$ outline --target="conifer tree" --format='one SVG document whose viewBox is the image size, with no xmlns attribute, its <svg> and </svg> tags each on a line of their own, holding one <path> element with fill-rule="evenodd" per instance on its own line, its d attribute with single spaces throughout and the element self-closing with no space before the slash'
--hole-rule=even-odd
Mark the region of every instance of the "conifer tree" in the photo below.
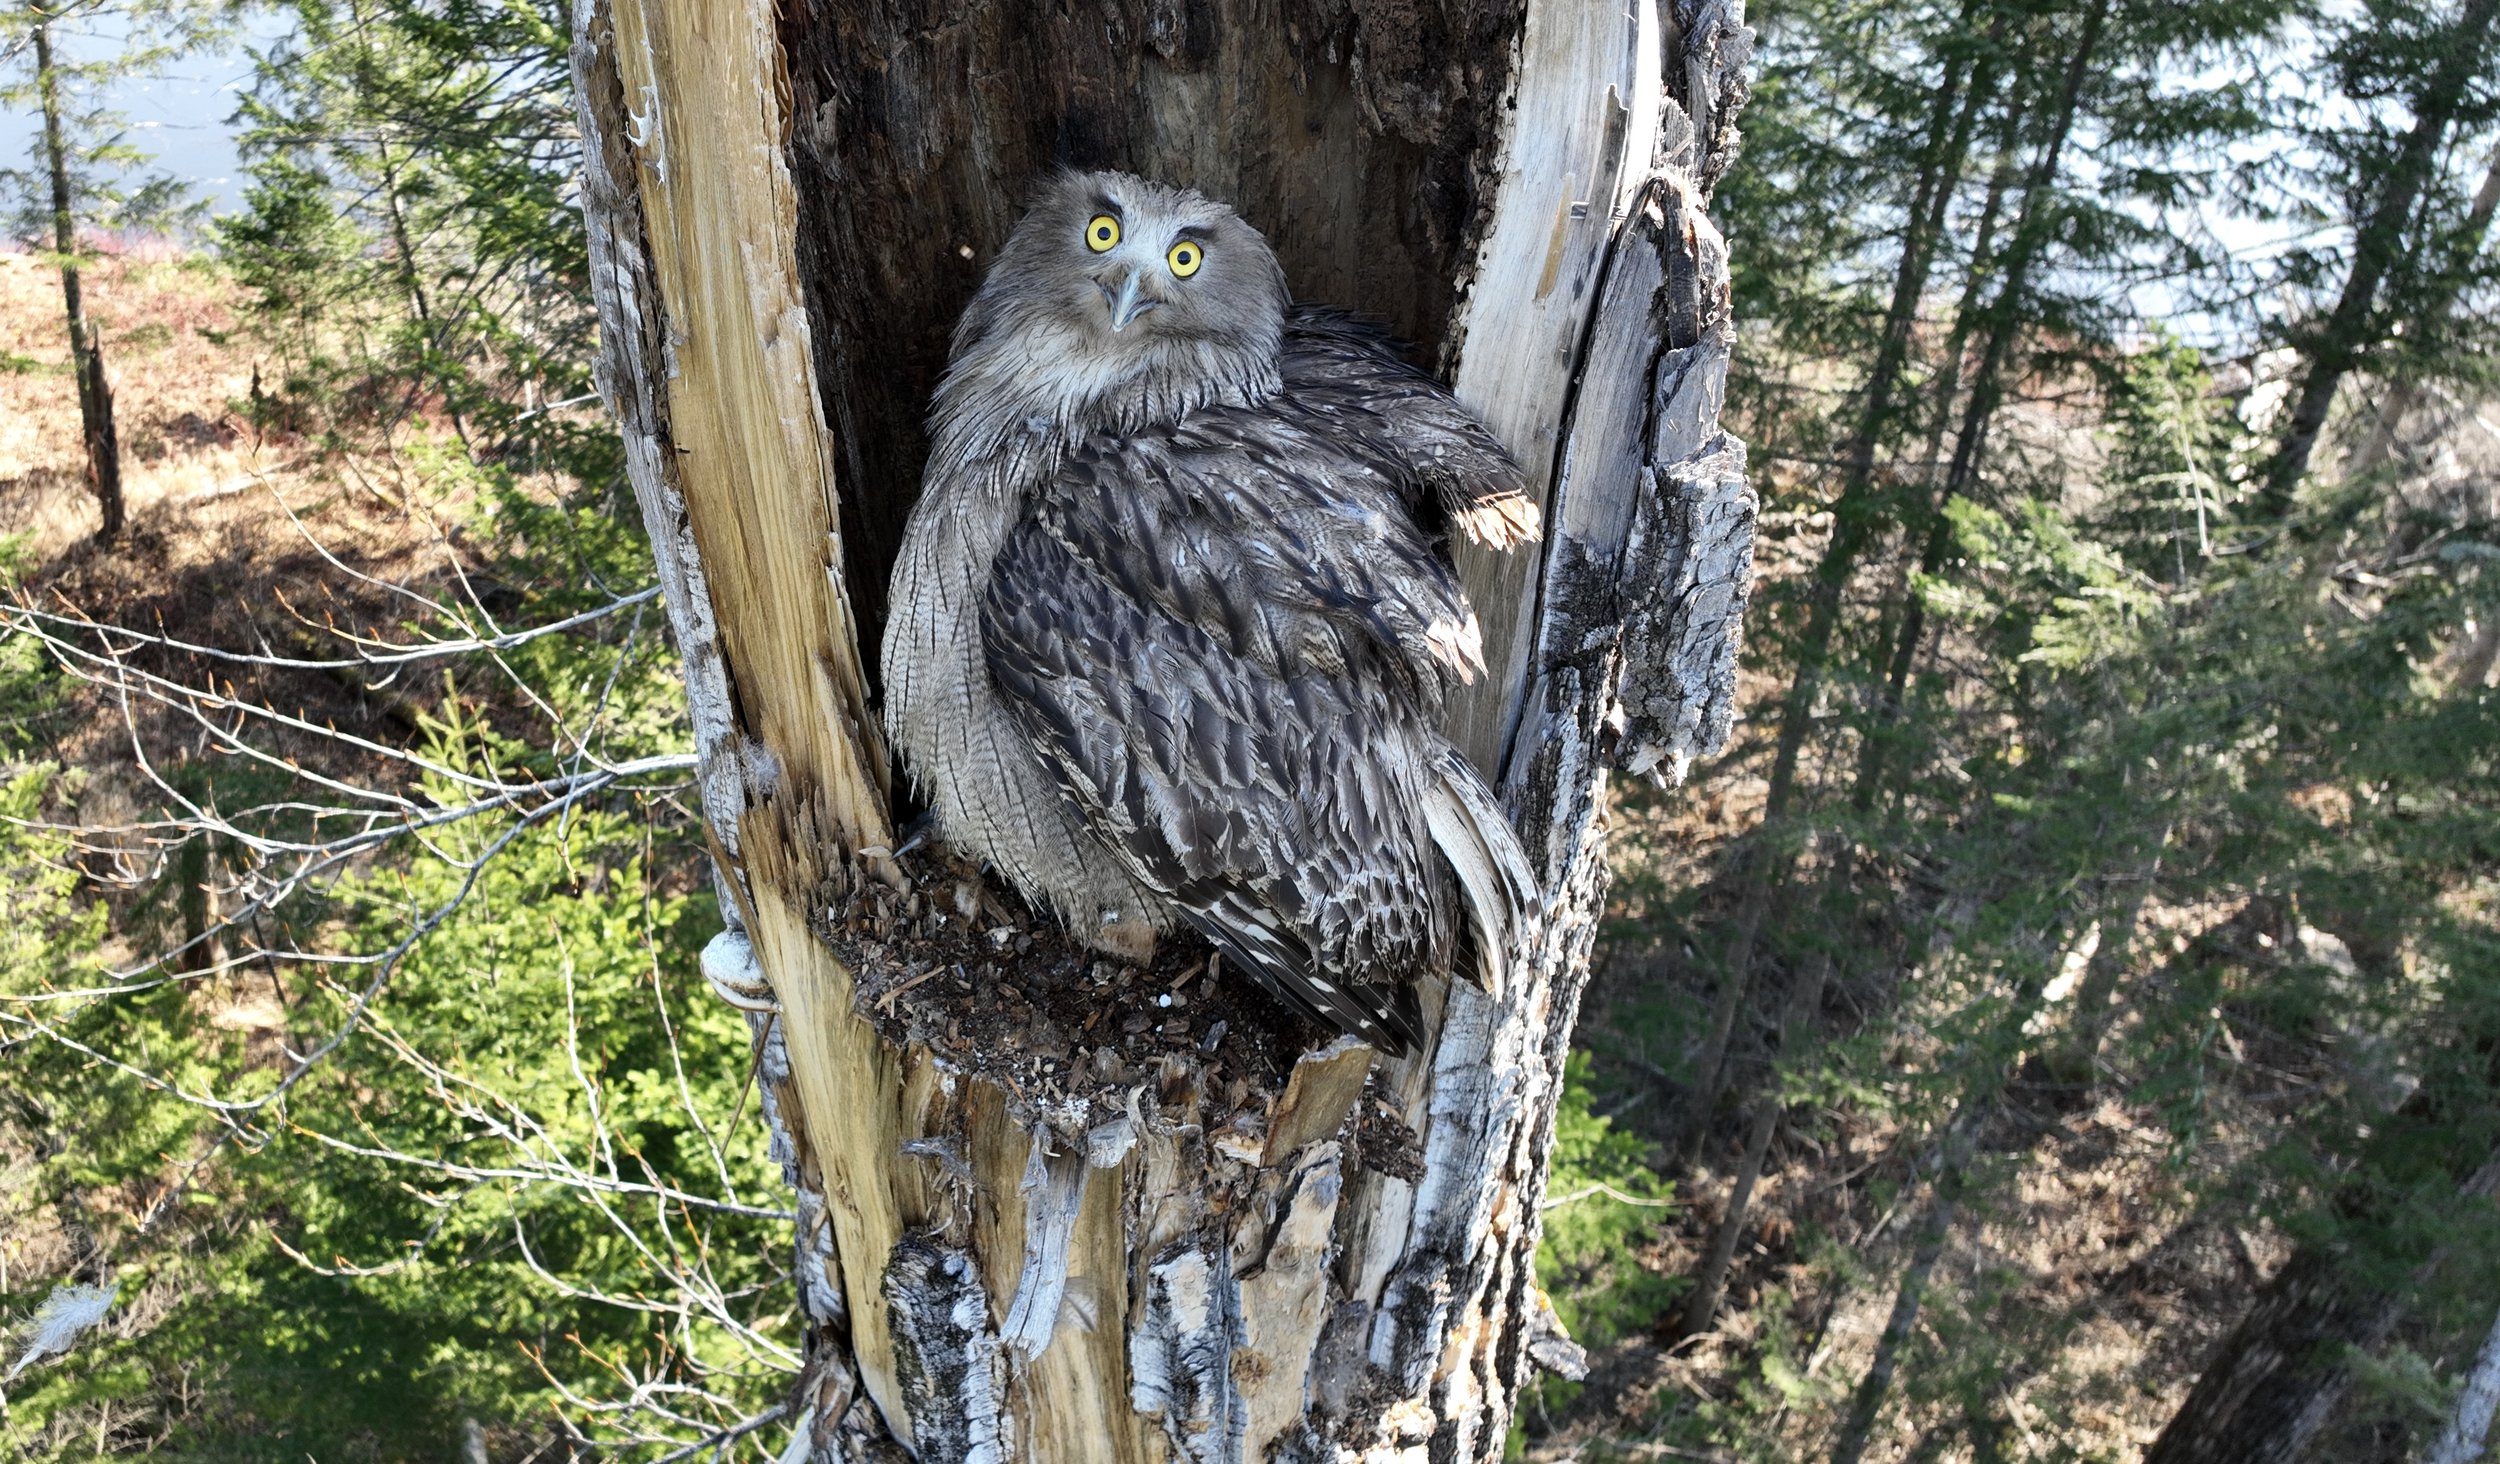
<svg viewBox="0 0 2500 1464">
<path fill-rule="evenodd" d="M 215 0 L 26 0 L 22 9 L 0 10 L 0 38 L 24 69 L 0 84 L 0 104 L 31 105 L 41 117 L 31 169 L 0 172 L 0 185 L 15 195 L 17 227 L 27 237 L 44 242 L 59 273 L 67 335 L 80 406 L 87 482 L 102 511 L 97 540 L 110 544 L 124 528 L 125 510 L 111 383 L 99 327 L 85 294 L 81 231 L 141 229 L 163 225 L 176 211 L 184 188 L 164 173 L 138 176 L 147 157 L 125 141 L 125 123 L 98 95 L 118 81 L 150 74 L 223 32 L 227 5 Z M 90 56 L 97 21 L 120 34 L 101 43 L 119 49 Z"/>
<path fill-rule="evenodd" d="M 2470 268 L 2471 247 L 2461 261 L 2450 246 L 2463 181 L 2442 165 L 2457 140 L 2486 130 L 2500 105 L 2493 83 L 2500 0 L 2466 0 L 2454 10 L 2416 0 L 2374 0 L 2346 18 L 2329 54 L 2339 88 L 2365 119 L 2356 126 L 2316 133 L 2310 141 L 2329 158 L 2324 185 L 2348 212 L 2351 246 L 2341 259 L 2310 253 L 2294 255 L 2294 281 L 2321 283 L 2340 264 L 2341 285 L 2323 317 L 2295 324 L 2288 335 L 2301 356 L 2298 391 L 2262 478 L 2260 501 L 2270 518 L 2288 514 L 2345 376 L 2373 361 L 2409 314 L 2407 300 L 2446 293 L 2459 269 Z M 2400 116 L 2382 106 L 2391 96 L 2403 99 Z"/>
</svg>

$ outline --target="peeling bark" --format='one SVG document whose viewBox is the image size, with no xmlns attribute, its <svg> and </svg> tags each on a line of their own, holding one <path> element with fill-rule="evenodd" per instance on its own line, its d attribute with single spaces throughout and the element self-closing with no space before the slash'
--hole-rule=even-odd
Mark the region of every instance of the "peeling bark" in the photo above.
<svg viewBox="0 0 2500 1464">
<path fill-rule="evenodd" d="M 1136 1411 L 1159 1419 L 1177 1455 L 1193 1464 L 1234 1464 L 1242 1457 L 1238 1442 L 1248 1428 L 1245 1408 L 1233 1381 L 1232 1358 L 1241 1337 L 1239 1292 L 1229 1264 L 1199 1247 L 1175 1246 L 1147 1267 L 1144 1303 L 1130 1338 L 1131 1398 Z"/>
<path fill-rule="evenodd" d="M 1003 1407 L 1004 1370 L 999 1337 L 991 1330 L 977 1263 L 967 1252 L 937 1247 L 918 1237 L 906 1237 L 889 1257 L 883 1282 L 895 1321 L 897 1371 L 906 1404 L 916 1422 L 918 1453 L 923 1460 L 961 1461 L 965 1464 L 1005 1464 L 1013 1455 Z"/>
</svg>

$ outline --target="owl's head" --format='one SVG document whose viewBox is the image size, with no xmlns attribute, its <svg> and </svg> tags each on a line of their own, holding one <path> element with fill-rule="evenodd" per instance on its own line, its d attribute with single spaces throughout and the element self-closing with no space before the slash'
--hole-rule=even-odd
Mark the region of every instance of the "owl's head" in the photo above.
<svg viewBox="0 0 2500 1464">
<path fill-rule="evenodd" d="M 1272 383 L 1289 298 L 1281 268 L 1264 238 L 1229 207 L 1195 192 L 1108 171 L 1063 173 L 1050 182 L 1010 236 L 954 335 L 955 357 L 1001 354 L 1055 379 L 1069 403 L 1119 395 L 1124 384 L 1144 388 L 1155 398 L 1186 406 L 1216 397 L 1261 393 L 1260 382 Z"/>
</svg>

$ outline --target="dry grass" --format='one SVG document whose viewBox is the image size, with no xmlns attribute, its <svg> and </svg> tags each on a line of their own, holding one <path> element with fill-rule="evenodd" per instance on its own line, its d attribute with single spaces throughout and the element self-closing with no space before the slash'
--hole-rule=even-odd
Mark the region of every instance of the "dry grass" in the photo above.
<svg viewBox="0 0 2500 1464">
<path fill-rule="evenodd" d="M 0 376 L 0 539 L 22 536 L 27 569 L 18 591 L 42 608 L 222 647 L 337 658 L 346 649 L 333 629 L 401 636 L 420 608 L 388 585 L 439 591 L 455 569 L 477 570 L 458 534 L 476 499 L 467 477 L 429 474 L 411 454 L 325 450 L 290 435 L 257 433 L 242 410 L 260 373 L 278 371 L 239 319 L 235 287 L 213 268 L 160 254 L 110 257 L 85 272 L 87 299 L 102 327 L 122 440 L 128 527 L 112 547 L 93 542 L 99 512 L 84 481 L 84 457 L 56 274 L 33 256 L 0 254 L 0 338 L 11 364 Z M 129 819 L 155 800 L 131 750 L 135 735 L 162 769 L 207 751 L 195 722 L 163 706 L 124 709 L 91 695 L 73 697 L 38 728 L 37 754 L 81 770 L 80 822 L 99 825 Z M 194 685 L 207 684 L 389 744 L 415 734 L 415 707 L 435 689 L 373 686 L 351 673 L 263 670 L 155 651 L 131 658 L 145 670 Z M 377 772 L 327 737 L 278 735 L 263 741 L 310 766 L 348 777 Z M 134 848 L 110 875 L 131 876 L 150 853 Z"/>
<path fill-rule="evenodd" d="M 131 254 L 104 260 L 83 274 L 89 308 L 99 324 L 116 390 L 128 505 L 135 516 L 162 517 L 249 479 L 265 455 L 238 428 L 228 407 L 250 391 L 252 363 L 248 354 L 220 341 L 237 329 L 228 289 L 215 276 L 162 256 Z M 0 373 L 0 535 L 25 535 L 37 561 L 51 560 L 94 532 L 100 514 L 84 482 L 78 401 L 69 359 L 59 274 L 33 255 L 0 252 L 0 341 L 8 359 Z"/>
</svg>

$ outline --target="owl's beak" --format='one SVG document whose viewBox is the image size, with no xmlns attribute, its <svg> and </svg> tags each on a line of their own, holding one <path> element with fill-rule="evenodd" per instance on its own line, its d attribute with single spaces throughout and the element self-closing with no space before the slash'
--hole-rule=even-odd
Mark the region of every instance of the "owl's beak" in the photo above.
<svg viewBox="0 0 2500 1464">
<path fill-rule="evenodd" d="M 1130 270 L 1116 295 L 1107 284 L 1097 280 L 1097 285 L 1111 311 L 1111 324 L 1115 333 L 1123 331 L 1129 324 L 1161 303 L 1142 294 L 1142 271 Z"/>
</svg>

